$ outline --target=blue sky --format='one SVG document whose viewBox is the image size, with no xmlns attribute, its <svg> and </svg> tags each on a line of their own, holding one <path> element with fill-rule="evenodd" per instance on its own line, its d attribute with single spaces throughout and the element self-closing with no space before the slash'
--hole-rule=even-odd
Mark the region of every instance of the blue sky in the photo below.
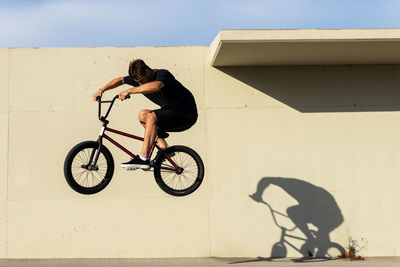
<svg viewBox="0 0 400 267">
<path fill-rule="evenodd" d="M 17 0 L 0 0 L 0 47 L 85 47 L 108 46 L 168 46 L 209 45 L 221 29 L 285 29 L 308 28 L 400 28 L 400 0 L 210 0 L 141 0 Z"/>
</svg>

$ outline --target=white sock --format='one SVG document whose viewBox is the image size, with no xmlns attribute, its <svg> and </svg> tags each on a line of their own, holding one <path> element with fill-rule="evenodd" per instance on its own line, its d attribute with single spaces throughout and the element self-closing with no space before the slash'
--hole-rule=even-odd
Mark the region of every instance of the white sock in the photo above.
<svg viewBox="0 0 400 267">
<path fill-rule="evenodd" d="M 140 159 L 144 161 L 150 160 L 148 159 L 150 158 L 145 158 L 141 156 L 140 155 Z"/>
</svg>

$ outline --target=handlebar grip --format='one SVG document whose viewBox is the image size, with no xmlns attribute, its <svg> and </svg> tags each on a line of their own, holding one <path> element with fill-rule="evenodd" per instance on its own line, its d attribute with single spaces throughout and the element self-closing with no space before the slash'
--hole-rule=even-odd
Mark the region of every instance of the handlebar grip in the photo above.
<svg viewBox="0 0 400 267">
<path fill-rule="evenodd" d="M 101 96 L 97 96 L 96 99 L 96 101 L 101 101 Z"/>
<path fill-rule="evenodd" d="M 130 95 L 128 95 L 124 98 L 127 99 L 131 98 L 130 97 Z"/>
</svg>

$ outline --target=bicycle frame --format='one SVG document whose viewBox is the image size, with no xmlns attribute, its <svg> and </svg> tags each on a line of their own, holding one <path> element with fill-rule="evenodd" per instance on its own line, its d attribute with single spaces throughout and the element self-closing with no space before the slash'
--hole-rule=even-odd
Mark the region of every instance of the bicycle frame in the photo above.
<svg viewBox="0 0 400 267">
<path fill-rule="evenodd" d="M 117 95 L 110 101 L 101 101 L 101 97 L 97 97 L 97 101 L 99 102 L 98 117 L 103 124 L 97 141 L 99 145 L 96 154 L 92 153 L 89 162 L 93 160 L 93 164 L 89 164 L 88 168 L 96 170 L 96 166 L 100 152 L 100 149 L 103 144 L 103 138 L 109 141 L 130 156 L 135 158 L 135 154 L 131 152 L 123 146 L 106 134 L 104 132 L 110 132 L 130 138 L 137 140 L 144 141 L 144 138 L 134 135 L 130 134 L 107 127 L 109 121 L 105 119 L 107 118 L 115 101 L 119 97 Z M 162 152 L 168 160 L 175 168 L 164 167 L 166 166 L 161 166 L 160 169 L 172 171 L 180 171 L 180 167 L 176 165 L 176 163 L 170 158 L 168 154 L 163 151 L 157 144 L 158 137 L 156 137 L 152 144 L 150 151 L 149 158 L 151 158 L 155 148 Z M 105 116 L 101 116 L 101 103 L 111 103 L 107 111 Z M 152 161 L 149 167 L 155 167 Z"/>
</svg>

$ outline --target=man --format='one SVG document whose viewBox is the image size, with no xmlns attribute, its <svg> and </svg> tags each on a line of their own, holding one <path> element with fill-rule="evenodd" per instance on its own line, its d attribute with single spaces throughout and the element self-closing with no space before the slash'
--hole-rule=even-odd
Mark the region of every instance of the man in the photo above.
<svg viewBox="0 0 400 267">
<path fill-rule="evenodd" d="M 178 132 L 186 130 L 193 126 L 197 120 L 197 109 L 194 97 L 188 89 L 187 89 L 178 81 L 174 77 L 168 70 L 162 69 L 152 69 L 146 65 L 143 60 L 137 59 L 130 62 L 128 76 L 115 78 L 108 83 L 92 96 L 95 101 L 97 96 L 101 96 L 106 91 L 120 86 L 126 84 L 133 86 L 133 87 L 119 93 L 119 98 L 122 102 L 129 94 L 142 94 L 150 100 L 162 108 L 154 110 L 144 109 L 139 112 L 138 119 L 145 129 L 144 140 L 141 153 L 128 162 L 122 164 L 120 166 L 128 169 L 137 168 L 146 169 L 150 168 L 149 153 L 154 140 L 158 135 L 158 145 L 165 150 L 168 146 L 165 140 L 168 136 L 167 132 Z"/>
</svg>

